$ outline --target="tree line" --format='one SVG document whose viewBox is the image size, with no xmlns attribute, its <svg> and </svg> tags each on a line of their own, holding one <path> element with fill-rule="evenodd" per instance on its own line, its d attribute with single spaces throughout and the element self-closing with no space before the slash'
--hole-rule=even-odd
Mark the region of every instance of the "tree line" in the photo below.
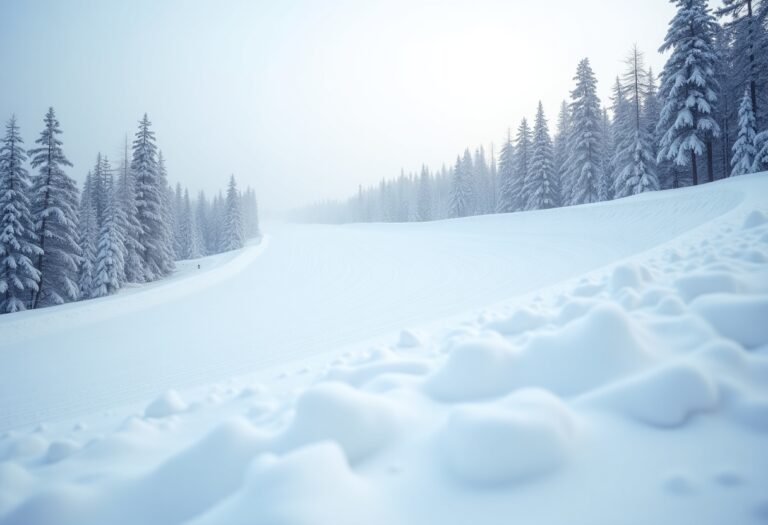
<svg viewBox="0 0 768 525">
<path fill-rule="evenodd" d="M 488 156 L 483 147 L 464 151 L 451 166 L 433 170 L 423 165 L 419 173 L 404 173 L 369 188 L 359 187 L 356 195 L 344 201 L 327 200 L 296 211 L 297 219 L 315 222 L 423 221 L 481 214 L 542 209 L 608 200 L 660 189 L 676 188 L 738 175 L 768 170 L 768 0 L 727 0 L 713 13 L 706 0 L 671 0 L 677 8 L 659 52 L 670 52 L 659 78 L 645 64 L 643 53 L 635 47 L 627 55 L 624 72 L 616 78 L 609 103 L 602 103 L 597 94 L 597 80 L 587 58 L 578 63 L 569 100 L 561 103 L 554 134 L 550 133 L 549 122 L 539 102 L 532 124 L 524 117 L 514 132 L 509 131 L 496 156 L 492 146 Z"/>
<path fill-rule="evenodd" d="M 179 183 L 174 191 L 169 187 L 164 157 L 159 149 L 147 115 L 141 119 L 130 149 L 126 138 L 122 158 L 115 169 L 106 156 L 99 153 L 80 191 L 75 181 L 66 171 L 73 166 L 64 154 L 60 124 L 52 107 L 44 117 L 44 127 L 34 147 L 26 151 L 15 116 L 7 122 L 0 149 L 0 313 L 9 313 L 113 294 L 127 283 L 144 283 L 164 278 L 175 269 L 174 261 L 242 248 L 247 238 L 259 235 L 257 202 L 253 190 L 239 191 L 232 175 L 224 195 L 221 191 L 210 200 L 201 191 L 194 202 Z M 35 173 L 31 176 L 27 164 Z"/>
</svg>

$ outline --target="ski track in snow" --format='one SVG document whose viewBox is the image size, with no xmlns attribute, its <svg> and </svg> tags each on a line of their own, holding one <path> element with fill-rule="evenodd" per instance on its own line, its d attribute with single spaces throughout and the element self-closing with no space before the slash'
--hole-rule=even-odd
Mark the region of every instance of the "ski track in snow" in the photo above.
<svg viewBox="0 0 768 525">
<path fill-rule="evenodd" d="M 186 263 L 175 279 L 101 300 L 0 317 L 0 474 L 0 523 L 294 524 L 385 523 L 508 523 L 513 517 L 527 523 L 767 523 L 768 514 L 768 176 L 760 174 L 684 189 L 565 209 L 406 225 L 274 226 L 262 244 L 216 258 Z"/>
</svg>

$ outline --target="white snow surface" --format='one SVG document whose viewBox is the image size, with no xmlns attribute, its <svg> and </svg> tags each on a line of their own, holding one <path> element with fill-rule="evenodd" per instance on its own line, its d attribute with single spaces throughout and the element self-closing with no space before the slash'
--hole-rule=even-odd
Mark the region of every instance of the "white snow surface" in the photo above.
<svg viewBox="0 0 768 525">
<path fill-rule="evenodd" d="M 235 253 L 185 262 L 170 280 L 123 291 L 116 296 L 0 317 L 0 524 L 463 524 L 768 523 L 768 174 L 758 174 L 689 188 L 564 209 L 402 225 L 271 225 L 264 240 Z"/>
</svg>

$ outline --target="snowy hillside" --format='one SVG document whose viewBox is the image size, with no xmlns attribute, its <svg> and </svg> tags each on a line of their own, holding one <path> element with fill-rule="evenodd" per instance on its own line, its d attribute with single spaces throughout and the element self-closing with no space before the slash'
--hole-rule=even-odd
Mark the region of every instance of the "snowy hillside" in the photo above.
<svg viewBox="0 0 768 525">
<path fill-rule="evenodd" d="M 689 188 L 576 207 L 414 224 L 326 226 L 272 225 L 263 242 L 232 253 L 186 262 L 172 278 L 101 299 L 0 316 L 0 524 L 464 524 L 767 523 L 768 507 L 768 175 L 757 174 Z"/>
</svg>

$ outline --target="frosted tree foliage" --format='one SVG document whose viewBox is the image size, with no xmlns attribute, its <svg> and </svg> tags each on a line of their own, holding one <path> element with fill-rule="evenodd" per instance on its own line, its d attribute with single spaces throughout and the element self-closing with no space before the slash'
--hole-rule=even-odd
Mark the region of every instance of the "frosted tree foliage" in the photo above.
<svg viewBox="0 0 768 525">
<path fill-rule="evenodd" d="M 33 261 L 37 259 L 42 253 L 37 244 L 28 194 L 30 184 L 29 175 L 24 166 L 26 155 L 15 117 L 13 115 L 6 125 L 5 134 L 0 145 L 0 313 L 11 313 L 26 309 L 30 296 L 37 291 L 40 274 Z"/>
<path fill-rule="evenodd" d="M 80 260 L 80 249 L 77 242 L 78 236 L 77 225 L 78 191 L 74 181 L 64 172 L 63 167 L 72 166 L 61 149 L 62 143 L 58 138 L 61 133 L 53 108 L 50 108 L 44 119 L 45 127 L 36 143 L 40 146 L 29 151 L 31 166 L 39 171 L 33 179 L 32 190 L 32 205 L 36 236 L 39 240 L 39 245 L 42 252 L 37 256 L 36 267 L 41 275 L 39 288 L 32 296 L 31 304 L 33 308 L 58 304 L 79 298 L 79 290 L 77 276 Z"/>
<path fill-rule="evenodd" d="M 670 24 L 661 52 L 672 50 L 662 72 L 660 94 L 663 103 L 658 124 L 661 136 L 658 161 L 669 160 L 680 166 L 690 165 L 694 185 L 698 182 L 696 157 L 702 155 L 713 137 L 719 136 L 720 128 L 712 116 L 713 106 L 717 99 L 717 81 L 715 77 L 716 54 L 713 47 L 713 39 L 716 29 L 716 25 L 705 0 L 674 0 L 678 10 Z"/>
<path fill-rule="evenodd" d="M 101 297 L 115 293 L 124 281 L 124 273 L 125 253 L 124 236 L 120 226 L 119 207 L 116 201 L 116 195 L 111 172 L 107 172 L 104 183 L 105 187 L 105 201 L 103 223 L 99 232 L 98 251 L 95 262 L 95 268 L 92 297 Z"/>
<path fill-rule="evenodd" d="M 116 189 L 116 197 L 118 202 L 120 227 L 123 234 L 124 246 L 124 276 L 125 282 L 136 283 L 143 281 L 143 261 L 141 256 L 142 250 L 140 242 L 142 230 L 138 217 L 138 212 L 136 204 L 136 185 L 133 173 L 130 168 L 128 153 L 128 141 L 126 136 L 124 143 L 123 157 Z"/>
<path fill-rule="evenodd" d="M 472 196 L 471 171 L 471 159 L 469 159 L 469 152 L 466 151 L 464 158 L 458 156 L 454 167 L 451 191 L 451 217 L 464 217 L 471 214 Z"/>
<path fill-rule="evenodd" d="M 245 242 L 245 238 L 240 198 L 237 188 L 234 176 L 231 176 L 227 189 L 223 244 L 222 247 L 224 251 L 239 249 L 243 247 Z"/>
<path fill-rule="evenodd" d="M 430 187 L 430 175 L 426 166 L 423 166 L 420 176 L 418 192 L 417 213 L 419 221 L 429 221 L 432 217 L 432 203 Z"/>
<path fill-rule="evenodd" d="M 516 211 L 518 207 L 518 189 L 515 184 L 515 161 L 514 148 L 511 136 L 511 132 L 508 130 L 507 138 L 500 151 L 498 164 L 499 188 L 499 193 L 496 211 L 500 213 L 507 213 Z"/>
<path fill-rule="evenodd" d="M 552 141 L 549 134 L 548 125 L 544 114 L 543 105 L 539 102 L 538 108 L 534 125 L 532 152 L 528 175 L 524 182 L 523 193 L 526 200 L 526 209 L 531 210 L 552 208 L 559 205 L 559 191 L 554 171 Z"/>
<path fill-rule="evenodd" d="M 133 144 L 133 153 L 131 167 L 136 187 L 136 210 L 140 228 L 138 242 L 142 264 L 140 280 L 153 281 L 168 274 L 174 269 L 170 230 L 165 207 L 167 203 L 167 186 L 162 168 L 158 161 L 158 155 L 154 132 L 150 130 L 151 123 L 145 114 L 139 125 Z"/>
<path fill-rule="evenodd" d="M 747 90 L 742 99 L 739 109 L 738 115 L 739 119 L 738 126 L 738 138 L 733 147 L 733 155 L 731 161 L 732 170 L 730 175 L 735 176 L 751 173 L 757 156 L 757 150 L 755 144 L 756 133 L 755 128 L 755 117 L 752 108 L 751 93 Z"/>
<path fill-rule="evenodd" d="M 570 114 L 569 152 L 567 163 L 567 177 L 570 190 L 565 198 L 569 204 L 581 204 L 599 201 L 599 185 L 601 177 L 601 158 L 600 145 L 601 115 L 600 102 L 596 93 L 597 82 L 588 60 L 584 58 L 578 65 L 575 80 L 577 85 L 571 93 Z"/>
<path fill-rule="evenodd" d="M 644 121 L 643 105 L 648 95 L 650 83 L 642 55 L 635 46 L 626 61 L 627 69 L 623 78 L 623 89 L 626 94 L 626 109 L 619 114 L 615 124 L 617 146 L 616 157 L 614 163 L 617 171 L 614 180 L 614 197 L 619 198 L 660 189 L 656 168 L 656 162 L 651 145 L 652 141 Z"/>
<path fill-rule="evenodd" d="M 81 251 L 81 258 L 78 273 L 78 286 L 80 294 L 80 299 L 90 298 L 93 290 L 93 274 L 96 255 L 96 246 L 99 230 L 95 208 L 92 202 L 93 190 L 92 192 L 93 178 L 89 171 L 81 195 L 80 207 L 78 217 L 78 241 Z"/>
</svg>

